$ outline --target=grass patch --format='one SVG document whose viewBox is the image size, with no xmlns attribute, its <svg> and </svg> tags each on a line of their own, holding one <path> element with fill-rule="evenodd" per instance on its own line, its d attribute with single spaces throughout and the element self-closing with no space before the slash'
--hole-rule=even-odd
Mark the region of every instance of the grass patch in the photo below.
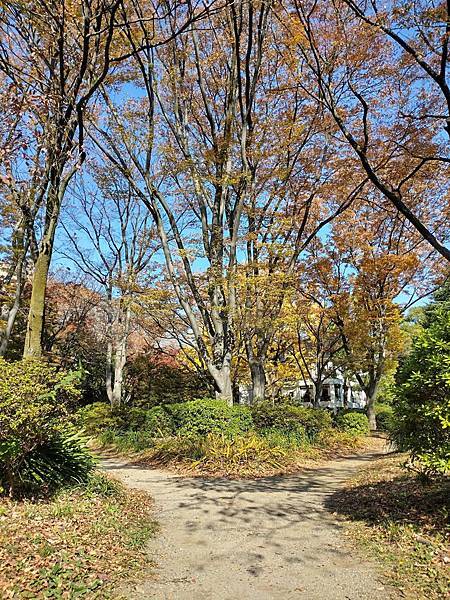
<svg viewBox="0 0 450 600">
<path fill-rule="evenodd" d="M 334 494 L 329 501 L 329 508 L 347 519 L 346 529 L 350 537 L 385 565 L 388 580 L 399 589 L 405 598 L 436 600 L 446 597 L 450 585 L 449 568 L 450 561 L 449 512 L 450 480 L 441 479 L 425 484 L 417 477 L 405 471 L 401 464 L 407 457 L 397 454 L 378 460 L 368 469 L 363 471 L 343 489 Z"/>
<path fill-rule="evenodd" d="M 2 566 L 0 577 L 0 598 L 63 598 L 104 599 L 112 597 L 114 588 L 121 580 L 137 575 L 145 558 L 144 545 L 157 528 L 151 517 L 151 501 L 149 496 L 142 492 L 126 490 L 120 483 L 103 475 L 95 474 L 86 488 L 65 490 L 50 500 L 34 502 L 28 501 L 14 501 L 4 498 L 0 500 L 0 562 Z"/>
</svg>

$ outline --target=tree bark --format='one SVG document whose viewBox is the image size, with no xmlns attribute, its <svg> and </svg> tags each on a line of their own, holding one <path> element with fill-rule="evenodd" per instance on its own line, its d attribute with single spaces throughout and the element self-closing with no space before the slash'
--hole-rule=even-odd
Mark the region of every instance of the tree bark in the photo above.
<svg viewBox="0 0 450 600">
<path fill-rule="evenodd" d="M 73 167 L 61 182 L 60 174 L 54 175 L 47 197 L 47 203 L 44 228 L 43 234 L 39 248 L 39 252 L 34 267 L 34 272 L 32 284 L 32 289 L 23 357 L 38 357 L 42 355 L 42 340 L 44 325 L 45 301 L 49 270 L 53 251 L 56 228 L 58 223 L 62 200 L 68 185 L 76 170 Z"/>
<path fill-rule="evenodd" d="M 16 264 L 11 266 L 11 273 L 0 281 L 1 286 L 11 282 L 15 278 L 15 291 L 13 304 L 9 307 L 6 320 L 6 325 L 4 330 L 0 335 L 0 356 L 4 356 L 6 352 L 15 322 L 21 303 L 25 280 L 26 260 L 30 243 L 26 238 L 26 229 L 25 220 L 21 219 L 16 232 L 12 238 L 12 247 L 13 255 L 16 259 Z"/>
<path fill-rule="evenodd" d="M 250 366 L 251 377 L 252 381 L 252 403 L 265 400 L 266 376 L 264 367 L 264 363 L 261 361 L 251 361 L 249 366 Z"/>
<path fill-rule="evenodd" d="M 123 380 L 123 374 L 125 363 L 123 357 L 122 350 L 120 350 L 119 353 L 116 353 L 114 368 L 114 383 L 112 391 L 112 408 L 119 408 L 122 402 Z"/>
<path fill-rule="evenodd" d="M 1 357 L 5 355 L 9 342 L 16 318 L 20 307 L 24 282 L 24 273 L 25 251 L 24 254 L 19 260 L 16 269 L 16 287 L 14 301 L 8 312 L 5 329 L 0 336 L 0 355 Z"/>
<path fill-rule="evenodd" d="M 343 406 L 344 408 L 348 408 L 349 401 L 348 398 L 348 394 L 349 390 L 348 381 L 347 377 L 344 377 L 343 386 Z"/>
<path fill-rule="evenodd" d="M 105 382 L 107 395 L 112 409 L 114 405 L 113 390 L 113 378 L 112 374 L 113 370 L 113 364 L 112 366 L 113 356 L 112 341 L 108 339 L 107 346 L 106 359 L 106 363 L 105 367 L 106 371 L 105 375 L 106 383 Z"/>
<path fill-rule="evenodd" d="M 107 395 L 112 409 L 114 405 L 113 390 L 113 321 L 112 290 L 111 275 L 109 272 L 108 277 L 108 281 L 106 293 L 107 293 L 107 328 L 106 332 L 107 336 L 106 360 L 105 369 L 105 383 Z"/>
<path fill-rule="evenodd" d="M 21 293 L 18 286 L 16 293 L 13 305 L 9 308 L 7 320 L 4 332 L 2 334 L 0 344 L 0 357 L 4 356 L 6 352 L 14 325 L 17 314 L 20 307 Z"/>
<path fill-rule="evenodd" d="M 375 409 L 375 403 L 377 395 L 378 389 L 378 382 L 371 382 L 365 391 L 367 398 L 367 413 L 369 424 L 371 430 L 376 431 L 377 429 Z"/>
<path fill-rule="evenodd" d="M 314 391 L 313 406 L 316 408 L 320 407 L 320 402 L 322 397 L 323 387 L 322 381 L 320 379 L 315 383 L 314 387 Z"/>
<path fill-rule="evenodd" d="M 123 330 L 121 333 L 121 338 L 117 347 L 115 355 L 114 368 L 114 383 L 112 391 L 112 407 L 120 407 L 122 403 L 124 370 L 127 360 L 127 353 L 129 329 L 130 324 L 131 312 L 128 306 L 127 310 L 126 308 Z"/>
<path fill-rule="evenodd" d="M 226 401 L 229 406 L 233 406 L 233 389 L 231 377 L 231 369 L 228 361 L 226 361 L 219 367 L 209 364 L 208 369 L 214 380 L 216 389 L 215 394 L 216 399 Z"/>
<path fill-rule="evenodd" d="M 45 299 L 48 275 L 50 265 L 53 240 L 44 243 L 36 262 L 35 267 L 32 285 L 32 291 L 30 303 L 30 308 L 28 316 L 27 329 L 24 350 L 23 354 L 24 358 L 31 357 L 39 357 L 42 353 L 42 337 L 44 324 Z"/>
</svg>

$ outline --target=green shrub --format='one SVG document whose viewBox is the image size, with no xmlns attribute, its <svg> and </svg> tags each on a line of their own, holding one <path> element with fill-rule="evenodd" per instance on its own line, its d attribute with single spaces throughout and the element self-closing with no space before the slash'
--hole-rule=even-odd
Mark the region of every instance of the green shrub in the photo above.
<svg viewBox="0 0 450 600">
<path fill-rule="evenodd" d="M 174 422 L 170 413 L 163 407 L 158 406 L 148 410 L 140 408 L 131 408 L 125 407 L 112 411 L 110 405 L 102 402 L 97 402 L 82 408 L 77 412 L 76 419 L 76 423 L 88 433 L 92 435 L 98 435 L 108 431 L 124 432 L 129 431 L 135 432 L 144 431 L 156 437 L 171 435 L 174 431 Z"/>
<path fill-rule="evenodd" d="M 131 408 L 123 408 L 122 413 L 125 423 L 125 428 L 133 430 L 139 430 L 144 428 L 147 414 L 148 411 L 146 409 L 133 407 Z"/>
<path fill-rule="evenodd" d="M 320 409 L 301 407 L 282 403 L 273 405 L 269 403 L 256 403 L 251 409 L 253 419 L 255 426 L 258 430 L 275 429 L 287 432 L 306 431 L 307 436 L 311 441 L 321 431 L 332 427 L 332 421 L 331 417 L 327 411 Z"/>
<path fill-rule="evenodd" d="M 76 424 L 90 434 L 95 435 L 108 429 L 118 429 L 125 428 L 126 422 L 123 414 L 111 411 L 111 405 L 103 402 L 95 402 L 95 403 L 85 406 L 79 409 L 76 414 Z"/>
<path fill-rule="evenodd" d="M 176 433 L 181 436 L 194 436 L 198 435 L 203 436 L 209 433 L 223 433 L 230 436 L 235 436 L 249 431 L 253 425 L 252 417 L 249 407 L 237 405 L 229 407 L 224 401 L 208 399 L 197 400 L 178 404 L 166 405 L 165 408 L 173 418 L 174 425 Z"/>
<path fill-rule="evenodd" d="M 106 430 L 99 433 L 97 438 L 100 443 L 106 446 L 113 445 L 120 452 L 134 451 L 139 452 L 147 449 L 153 446 L 154 435 L 151 433 L 144 430 L 139 431 L 127 430 Z"/>
<path fill-rule="evenodd" d="M 376 421 L 378 430 L 388 432 L 393 428 L 394 424 L 394 418 L 393 409 L 391 405 L 379 403 L 375 407 Z"/>
<path fill-rule="evenodd" d="M 338 428 L 342 431 L 356 435 L 367 435 L 370 431 L 369 422 L 367 416 L 359 412 L 343 412 L 338 415 L 336 419 L 336 423 Z"/>
<path fill-rule="evenodd" d="M 174 418 L 170 412 L 163 407 L 159 406 L 156 406 L 146 412 L 143 426 L 147 432 L 152 434 L 156 437 L 165 437 L 173 434 L 175 430 L 175 423 Z"/>
<path fill-rule="evenodd" d="M 84 447 L 82 442 L 68 427 L 70 420 L 70 412 L 80 395 L 77 386 L 80 379 L 80 373 L 65 373 L 41 360 L 29 359 L 10 363 L 0 358 L 0 484 L 4 491 L 14 494 L 46 492 L 55 489 L 65 483 L 73 483 L 84 478 L 86 473 L 92 468 L 92 460 Z"/>
<path fill-rule="evenodd" d="M 438 473 L 447 473 L 450 469 L 450 300 L 443 299 L 438 305 L 433 305 L 427 309 L 427 319 L 422 330 L 413 342 L 411 353 L 405 360 L 397 375 L 396 400 L 393 407 L 395 419 L 393 424 L 392 435 L 400 450 L 411 451 L 413 466 L 427 475 Z"/>
<path fill-rule="evenodd" d="M 69 428 L 60 432 L 36 447 L 24 457 L 23 461 L 13 474 L 16 489 L 18 484 L 18 488 L 22 494 L 49 494 L 66 485 L 84 484 L 88 481 L 95 465 L 95 460 L 87 449 L 84 441 L 77 432 Z"/>
<path fill-rule="evenodd" d="M 30 359 L 14 362 L 8 362 L 0 357 L 0 431 L 1 439 L 16 436 L 26 437 L 44 431 L 49 427 L 53 427 L 55 420 L 68 419 L 70 409 L 81 396 L 77 386 L 81 375 L 77 373 L 66 373 L 40 360 Z"/>
</svg>

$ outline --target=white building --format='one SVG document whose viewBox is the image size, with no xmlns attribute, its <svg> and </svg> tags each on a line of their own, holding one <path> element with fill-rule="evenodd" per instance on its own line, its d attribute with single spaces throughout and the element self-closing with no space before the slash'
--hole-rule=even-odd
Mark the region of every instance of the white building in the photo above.
<svg viewBox="0 0 450 600">
<path fill-rule="evenodd" d="M 330 409 L 344 407 L 359 409 L 363 409 L 366 405 L 366 397 L 364 392 L 360 390 L 356 383 L 347 381 L 345 385 L 344 378 L 338 375 L 323 381 L 322 398 L 319 404 L 321 407 Z M 291 385 L 287 385 L 282 388 L 281 394 L 286 397 L 291 399 L 294 403 L 309 406 L 313 406 L 314 390 L 314 384 L 308 381 L 306 382 L 300 381 Z M 345 393 L 346 399 L 344 397 Z"/>
<path fill-rule="evenodd" d="M 322 399 L 319 404 L 320 407 L 325 408 L 334 409 L 342 407 L 357 409 L 363 409 L 366 405 L 366 398 L 365 394 L 354 381 L 344 381 L 344 377 L 337 373 L 335 377 L 326 379 L 323 384 Z M 281 390 L 281 395 L 295 404 L 300 404 L 306 406 L 313 406 L 314 390 L 314 384 L 310 381 L 305 381 L 301 380 L 294 383 L 287 383 Z M 251 386 L 239 386 L 240 403 L 244 404 L 251 404 L 253 400 Z M 344 401 L 344 393 L 346 396 L 346 401 Z"/>
</svg>

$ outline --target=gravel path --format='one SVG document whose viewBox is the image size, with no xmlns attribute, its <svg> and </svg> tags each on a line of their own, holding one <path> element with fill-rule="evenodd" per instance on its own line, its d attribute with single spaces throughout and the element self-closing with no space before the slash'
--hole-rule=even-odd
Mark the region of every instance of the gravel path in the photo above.
<svg viewBox="0 0 450 600">
<path fill-rule="evenodd" d="M 128 486 L 149 491 L 156 503 L 156 517 L 162 530 L 150 544 L 150 559 L 157 563 L 156 580 L 145 581 L 126 595 L 131 599 L 198 600 L 369 600 L 393 598 L 393 592 L 380 582 L 373 567 L 355 554 L 345 541 L 335 517 L 324 508 L 326 498 L 373 457 L 368 455 L 337 460 L 315 469 L 306 470 L 299 474 L 250 480 L 209 479 L 180 477 L 174 474 L 125 464 L 113 459 L 104 460 L 104 468 L 120 477 Z"/>
</svg>

